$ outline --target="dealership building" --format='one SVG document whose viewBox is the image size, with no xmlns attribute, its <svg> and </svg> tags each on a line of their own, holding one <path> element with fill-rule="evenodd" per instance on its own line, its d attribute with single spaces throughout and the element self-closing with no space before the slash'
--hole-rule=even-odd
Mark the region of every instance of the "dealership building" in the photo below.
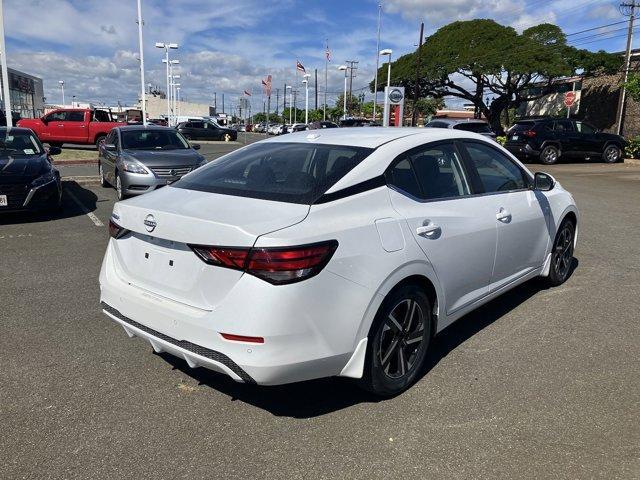
<svg viewBox="0 0 640 480">
<path fill-rule="evenodd" d="M 43 83 L 42 79 L 26 73 L 8 67 L 9 86 L 11 110 L 21 118 L 38 118 L 44 114 L 44 99 Z M 4 111 L 4 102 L 2 102 L 2 111 Z M 0 73 L 0 80 L 4 81 Z"/>
</svg>

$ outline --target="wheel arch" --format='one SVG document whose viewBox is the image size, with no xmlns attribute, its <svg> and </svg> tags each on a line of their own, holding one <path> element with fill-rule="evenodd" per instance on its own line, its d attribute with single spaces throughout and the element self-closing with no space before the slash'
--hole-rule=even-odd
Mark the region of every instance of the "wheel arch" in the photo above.
<svg viewBox="0 0 640 480">
<path fill-rule="evenodd" d="M 553 146 L 557 148 L 561 157 L 562 153 L 562 150 L 560 142 L 556 140 L 546 140 L 541 144 L 540 151 L 541 151 L 548 146 Z"/>
</svg>

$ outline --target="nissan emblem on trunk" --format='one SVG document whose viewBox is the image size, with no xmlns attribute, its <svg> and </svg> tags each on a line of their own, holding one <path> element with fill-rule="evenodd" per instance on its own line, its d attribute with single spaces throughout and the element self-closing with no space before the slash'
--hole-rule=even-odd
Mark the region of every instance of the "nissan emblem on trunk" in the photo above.
<svg viewBox="0 0 640 480">
<path fill-rule="evenodd" d="M 153 215 L 149 214 L 145 219 L 144 222 L 143 222 L 148 232 L 152 232 L 156 228 L 157 224 Z"/>
</svg>

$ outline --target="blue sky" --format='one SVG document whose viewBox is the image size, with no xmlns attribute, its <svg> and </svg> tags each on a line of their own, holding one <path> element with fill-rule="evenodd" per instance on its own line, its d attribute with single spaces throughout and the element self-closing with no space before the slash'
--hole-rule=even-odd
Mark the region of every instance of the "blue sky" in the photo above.
<svg viewBox="0 0 640 480">
<path fill-rule="evenodd" d="M 261 101 L 260 78 L 273 74 L 274 89 L 295 82 L 294 69 L 296 57 L 311 71 L 318 67 L 319 89 L 323 91 L 325 42 L 328 37 L 332 58 L 329 70 L 329 103 L 334 104 L 344 77 L 335 68 L 346 60 L 360 60 L 354 90 L 364 88 L 372 78 L 375 67 L 377 0 L 282 0 L 275 2 L 260 0 L 143 0 L 146 79 L 148 83 L 164 86 L 163 52 L 152 47 L 157 40 L 181 44 L 175 58 L 179 58 L 182 92 L 189 100 L 212 103 L 213 92 L 226 93 L 227 100 L 234 101 L 245 88 L 253 92 L 254 110 Z M 79 101 L 135 103 L 139 90 L 136 0 L 5 0 L 5 23 L 9 66 L 43 77 L 48 101 L 60 101 L 59 80 L 64 80 L 67 99 L 74 95 Z M 420 21 L 424 19 L 426 35 L 456 19 L 490 18 L 519 30 L 545 21 L 559 24 L 567 34 L 624 20 L 613 0 L 584 0 L 577 6 L 575 1 L 559 0 L 384 0 L 380 48 L 393 48 L 395 58 L 414 49 L 418 39 Z M 568 37 L 577 46 L 594 50 L 621 51 L 625 45 L 625 24 Z"/>
</svg>

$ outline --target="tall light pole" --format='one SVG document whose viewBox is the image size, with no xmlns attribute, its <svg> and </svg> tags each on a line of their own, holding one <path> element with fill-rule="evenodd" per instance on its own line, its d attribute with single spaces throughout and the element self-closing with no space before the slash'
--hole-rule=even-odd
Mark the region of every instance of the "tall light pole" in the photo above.
<svg viewBox="0 0 640 480">
<path fill-rule="evenodd" d="M 287 85 L 285 89 L 289 90 L 289 110 L 290 108 L 289 115 L 289 125 L 293 124 L 292 123 L 292 104 L 293 106 L 292 100 L 293 102 L 292 98 L 293 92 L 292 94 L 293 89 L 291 85 Z"/>
<path fill-rule="evenodd" d="M 175 81 L 181 78 L 179 74 L 173 75 L 172 73 L 171 78 L 171 82 L 172 90 L 171 88 L 172 110 L 172 117 L 175 121 L 176 120 L 177 114 L 177 108 L 176 89 L 180 84 Z"/>
<path fill-rule="evenodd" d="M 176 89 L 177 104 L 176 111 L 178 118 L 180 115 L 180 88 L 179 83 Z"/>
<path fill-rule="evenodd" d="M 375 122 L 376 116 L 377 99 L 378 85 L 379 56 L 380 29 L 381 23 L 381 17 L 382 5 L 380 2 L 378 5 L 378 20 L 377 27 L 376 56 L 376 66 L 374 84 L 374 92 L 373 115 L 373 119 Z"/>
<path fill-rule="evenodd" d="M 139 53 L 140 61 L 141 94 L 142 115 L 143 125 L 146 126 L 147 124 L 146 113 L 146 92 L 145 88 L 144 65 L 143 39 L 142 28 L 143 25 L 141 0 L 137 0 L 138 26 Z"/>
<path fill-rule="evenodd" d="M 384 49 L 379 52 L 380 57 L 381 56 L 388 56 L 388 60 L 387 79 L 387 87 L 391 86 L 390 85 L 391 71 L 391 58 L 392 50 L 390 49 Z"/>
<path fill-rule="evenodd" d="M 302 82 L 305 86 L 305 124 L 308 124 L 308 99 L 309 101 L 308 94 L 308 83 L 310 76 L 310 74 L 305 74 Z"/>
<path fill-rule="evenodd" d="M 64 82 L 65 81 L 61 80 L 57 83 L 59 83 L 61 87 L 62 97 L 62 104 L 64 107 L 65 103 L 64 85 Z"/>
<path fill-rule="evenodd" d="M 170 72 L 169 49 L 178 49 L 178 44 L 174 43 L 170 43 L 156 42 L 155 45 L 156 48 L 161 48 L 165 50 L 165 58 L 162 62 L 166 64 L 166 81 L 167 89 L 166 87 L 167 107 L 167 124 L 169 124 L 170 112 L 171 108 L 170 99 L 170 95 L 169 91 L 170 87 L 170 80 L 169 76 Z"/>
<path fill-rule="evenodd" d="M 347 72 L 348 68 L 346 65 L 342 65 L 338 67 L 338 70 L 343 71 L 345 72 L 344 79 L 344 84 L 343 103 L 343 119 L 346 119 L 347 115 Z"/>
<path fill-rule="evenodd" d="M 2 70 L 2 85 L 5 115 L 7 128 L 13 127 L 11 105 L 9 88 L 8 75 L 7 58 L 5 42 L 4 25 L 3 2 L 4 1 L 0 0 L 0 60 L 2 63 L 1 72 Z"/>
</svg>

